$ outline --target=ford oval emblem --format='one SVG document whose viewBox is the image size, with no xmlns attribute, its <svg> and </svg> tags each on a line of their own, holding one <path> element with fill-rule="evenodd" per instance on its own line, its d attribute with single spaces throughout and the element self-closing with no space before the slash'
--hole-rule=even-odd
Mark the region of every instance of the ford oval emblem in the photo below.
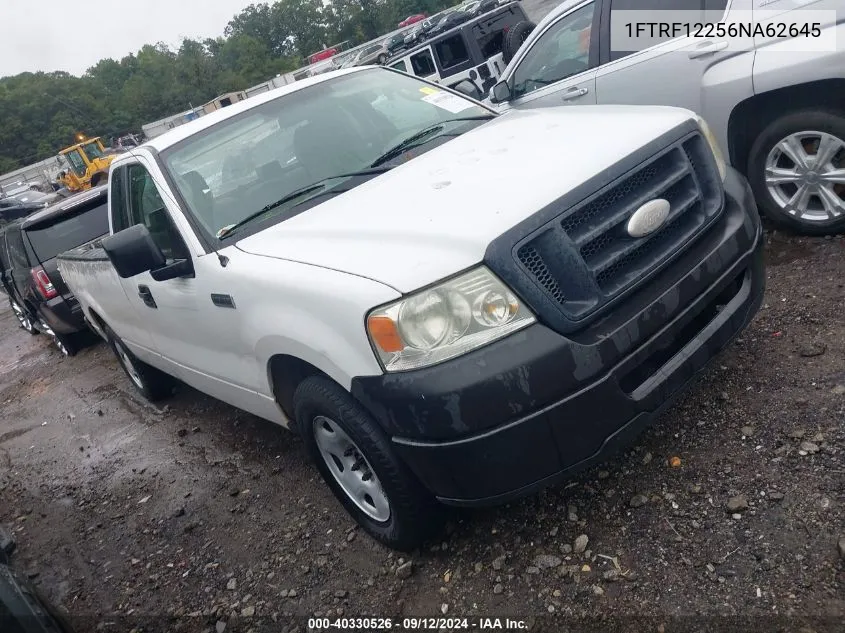
<svg viewBox="0 0 845 633">
<path fill-rule="evenodd" d="M 630 236 L 636 238 L 643 237 L 655 231 L 663 225 L 669 215 L 670 209 L 670 203 L 664 199 L 654 199 L 640 206 L 631 216 L 627 224 L 627 231 Z"/>
</svg>

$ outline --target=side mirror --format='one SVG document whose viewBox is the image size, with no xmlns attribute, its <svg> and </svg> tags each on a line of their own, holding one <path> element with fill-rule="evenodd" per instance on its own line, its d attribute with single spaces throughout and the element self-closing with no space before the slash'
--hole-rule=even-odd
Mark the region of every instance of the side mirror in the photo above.
<svg viewBox="0 0 845 633">
<path fill-rule="evenodd" d="M 138 224 L 102 239 L 102 246 L 118 274 L 122 278 L 129 278 L 145 272 L 164 267 L 166 263 L 166 258 L 153 240 L 146 226 Z"/>
<path fill-rule="evenodd" d="M 490 100 L 493 104 L 507 102 L 511 96 L 511 91 L 509 86 L 506 81 L 501 81 L 494 85 L 490 94 Z"/>
<path fill-rule="evenodd" d="M 194 272 L 190 259 L 180 259 L 168 263 L 164 255 L 152 238 L 146 226 L 139 224 L 102 239 L 102 246 L 120 278 L 129 278 L 148 271 L 154 280 L 161 281 L 187 276 L 192 276 Z"/>
<path fill-rule="evenodd" d="M 464 79 L 454 86 L 453 89 L 475 100 L 481 100 L 482 96 L 480 91 L 474 82 Z"/>
</svg>

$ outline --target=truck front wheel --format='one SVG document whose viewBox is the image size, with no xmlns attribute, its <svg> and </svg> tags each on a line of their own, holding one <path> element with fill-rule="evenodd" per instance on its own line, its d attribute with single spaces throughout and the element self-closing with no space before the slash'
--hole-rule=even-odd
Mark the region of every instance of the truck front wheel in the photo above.
<svg viewBox="0 0 845 633">
<path fill-rule="evenodd" d="M 172 395 L 174 382 L 172 377 L 138 359 L 110 329 L 106 328 L 109 343 L 119 363 L 134 386 L 147 400 L 154 402 L 163 399 Z"/>
<path fill-rule="evenodd" d="M 294 394 L 295 418 L 308 453 L 325 481 L 342 505 L 373 538 L 393 549 L 408 551 L 420 546 L 439 526 L 443 510 L 395 455 L 386 436 L 370 417 L 348 393 L 329 379 L 321 376 L 311 376 L 300 383 Z"/>
</svg>

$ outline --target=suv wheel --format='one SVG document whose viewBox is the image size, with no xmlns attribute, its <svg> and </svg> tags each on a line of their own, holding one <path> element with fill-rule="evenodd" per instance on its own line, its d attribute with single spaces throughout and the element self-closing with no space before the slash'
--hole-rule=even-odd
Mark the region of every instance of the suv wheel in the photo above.
<svg viewBox="0 0 845 633">
<path fill-rule="evenodd" d="M 173 393 L 174 378 L 138 359 L 110 329 L 106 328 L 109 344 L 122 368 L 133 385 L 146 399 L 152 402 L 164 399 Z"/>
<path fill-rule="evenodd" d="M 37 335 L 39 332 L 33 320 L 25 310 L 15 301 L 10 299 L 10 306 L 21 328 L 33 335 Z"/>
<path fill-rule="evenodd" d="M 297 388 L 294 395 L 295 419 L 307 450 L 324 480 L 342 505 L 372 537 L 391 548 L 406 551 L 416 548 L 438 527 L 442 514 L 441 508 L 394 453 L 388 439 L 372 419 L 346 391 L 325 377 L 314 376 L 304 380 Z"/>
<path fill-rule="evenodd" d="M 755 140 L 749 156 L 747 175 L 760 208 L 772 222 L 784 228 L 810 235 L 832 234 L 845 230 L 845 117 L 842 113 L 819 110 L 806 110 L 785 115 L 770 123 Z"/>
<path fill-rule="evenodd" d="M 78 351 L 78 347 L 71 335 L 62 334 L 56 333 L 43 319 L 39 321 L 38 329 L 52 339 L 53 342 L 63 356 L 70 357 L 75 356 Z"/>
</svg>

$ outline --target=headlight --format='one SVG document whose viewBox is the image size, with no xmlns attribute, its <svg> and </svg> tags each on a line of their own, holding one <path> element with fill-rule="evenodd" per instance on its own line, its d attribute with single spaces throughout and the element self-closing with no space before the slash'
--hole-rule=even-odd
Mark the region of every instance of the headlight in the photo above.
<svg viewBox="0 0 845 633">
<path fill-rule="evenodd" d="M 706 122 L 702 117 L 697 116 L 697 121 L 703 135 L 709 144 L 715 158 L 721 179 L 724 181 L 727 172 L 726 163 L 724 157 L 717 141 L 712 131 Z"/>
<path fill-rule="evenodd" d="M 503 337 L 534 322 L 536 318 L 518 298 L 483 265 L 464 274 L 371 312 L 367 319 L 367 331 L 372 344 L 385 370 L 389 372 L 415 369 L 435 364 L 460 355 Z"/>
</svg>

